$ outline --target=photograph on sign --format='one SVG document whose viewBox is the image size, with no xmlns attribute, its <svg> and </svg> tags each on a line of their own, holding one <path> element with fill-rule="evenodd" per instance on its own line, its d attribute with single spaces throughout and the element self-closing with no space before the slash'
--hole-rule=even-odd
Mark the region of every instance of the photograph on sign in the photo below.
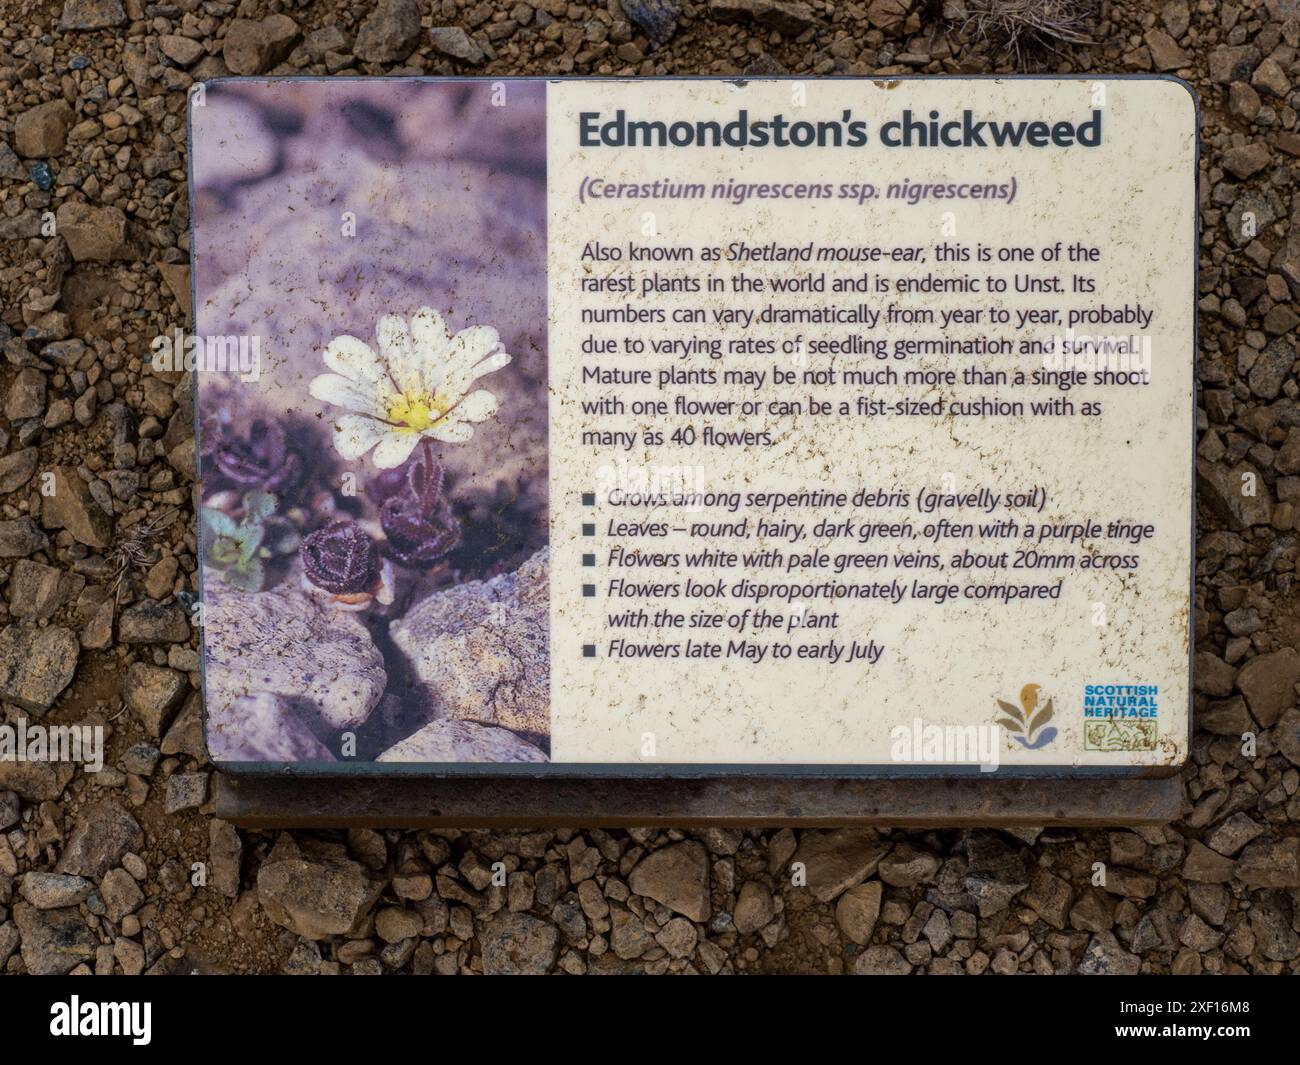
<svg viewBox="0 0 1300 1065">
<path fill-rule="evenodd" d="M 1188 756 L 1197 107 L 1184 85 L 1168 78 L 696 80 L 551 82 L 349 78 L 212 81 L 190 106 L 195 332 L 206 341 L 173 353 L 196 367 L 206 742 L 227 769 L 662 773 L 1175 773 Z"/>
</svg>

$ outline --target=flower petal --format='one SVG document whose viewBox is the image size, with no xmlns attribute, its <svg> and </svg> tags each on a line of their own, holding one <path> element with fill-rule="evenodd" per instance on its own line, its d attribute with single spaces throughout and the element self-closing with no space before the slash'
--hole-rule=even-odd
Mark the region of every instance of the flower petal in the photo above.
<svg viewBox="0 0 1300 1065">
<path fill-rule="evenodd" d="M 393 469 L 405 462 L 419 441 L 420 434 L 410 431 L 387 430 L 376 447 L 371 459 L 378 469 Z"/>
<path fill-rule="evenodd" d="M 339 416 L 334 423 L 334 447 L 341 457 L 347 460 L 353 460 L 359 458 L 386 436 L 390 429 L 383 423 L 362 415 L 349 414 Z"/>
<path fill-rule="evenodd" d="M 451 338 L 444 320 L 435 309 L 425 306 L 417 311 L 411 322 L 411 333 L 414 344 L 421 358 L 427 363 L 431 361 L 440 361 L 446 357 L 446 350 Z"/>
<path fill-rule="evenodd" d="M 423 431 L 422 435 L 446 443 L 465 443 L 473 437 L 473 427 L 468 421 L 456 420 L 454 414 L 443 419 L 431 428 Z"/>
<path fill-rule="evenodd" d="M 384 414 L 386 407 L 383 400 L 389 391 L 385 382 L 377 382 L 373 385 L 358 383 L 336 374 L 324 374 L 316 377 L 309 383 L 309 392 L 314 398 L 330 404 L 379 418 Z"/>
<path fill-rule="evenodd" d="M 441 389 L 449 381 L 462 379 L 464 373 L 500 347 L 500 339 L 496 329 L 484 326 L 475 326 L 458 332 L 448 343 L 442 359 L 433 368 L 437 372 L 426 378 L 426 384 L 432 389 Z"/>
<path fill-rule="evenodd" d="M 417 357 L 410 332 L 404 319 L 397 315 L 386 315 L 379 320 L 376 330 L 381 357 L 387 366 L 389 376 L 399 391 L 406 393 L 418 390 L 421 385 L 421 360 Z"/>
<path fill-rule="evenodd" d="M 479 423 L 495 415 L 499 406 L 498 401 L 494 394 L 486 390 L 481 389 L 473 392 L 458 404 L 451 413 L 451 417 L 455 419 L 473 423 Z"/>
<path fill-rule="evenodd" d="M 436 393 L 437 400 L 444 406 L 456 405 L 467 392 L 475 380 L 504 367 L 511 362 L 511 355 L 502 351 L 498 351 L 475 363 L 459 362 L 449 369 Z"/>
<path fill-rule="evenodd" d="M 348 379 L 359 383 L 370 383 L 385 377 L 385 367 L 375 352 L 367 343 L 349 335 L 343 335 L 335 338 L 324 348 L 323 357 L 327 367 Z"/>
</svg>

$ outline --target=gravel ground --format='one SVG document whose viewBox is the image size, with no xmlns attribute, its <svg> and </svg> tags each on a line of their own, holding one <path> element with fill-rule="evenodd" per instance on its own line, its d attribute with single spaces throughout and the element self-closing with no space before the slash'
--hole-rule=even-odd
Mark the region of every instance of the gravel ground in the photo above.
<svg viewBox="0 0 1300 1065">
<path fill-rule="evenodd" d="M 1296 186 L 1300 8 L 1296 1 L 1108 3 L 1082 17 L 1091 44 L 1009 43 L 980 0 L 811 3 L 770 0 L 667 0 L 323 3 L 107 0 L 0 0 L 0 497 L 0 692 L 6 721 L 103 722 L 112 732 L 101 774 L 46 764 L 0 763 L 0 972 L 569 972 L 1283 973 L 1300 971 L 1300 615 L 1294 588 L 1300 491 L 1300 412 L 1294 337 L 1300 281 L 1300 206 Z M 1201 201 L 1196 733 L 1179 823 L 1141 831 L 609 831 L 242 833 L 213 818 L 189 610 L 197 584 L 192 486 L 194 463 L 189 383 L 145 368 L 150 340 L 183 324 L 189 298 L 184 103 L 192 81 L 226 73 L 560 74 L 985 73 L 1018 69 L 1048 72 L 1171 72 L 1190 80 L 1201 96 L 1204 144 Z M 1260 492 L 1244 499 L 1234 490 L 1243 472 L 1256 473 Z M 807 866 L 808 884 L 790 884 L 791 860 Z"/>
</svg>

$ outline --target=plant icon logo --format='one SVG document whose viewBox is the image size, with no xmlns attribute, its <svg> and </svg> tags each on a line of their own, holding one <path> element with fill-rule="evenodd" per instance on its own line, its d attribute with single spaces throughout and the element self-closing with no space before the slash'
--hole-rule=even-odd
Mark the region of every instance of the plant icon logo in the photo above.
<svg viewBox="0 0 1300 1065">
<path fill-rule="evenodd" d="M 996 700 L 1002 714 L 997 720 L 998 724 L 1009 731 L 1016 741 L 1028 750 L 1037 750 L 1052 742 L 1059 732 L 1055 727 L 1043 728 L 1054 715 L 1053 700 L 1049 698 L 1042 707 L 1038 709 L 1040 686 L 1032 683 L 1024 686 L 1019 695 L 1020 707 L 1001 699 Z"/>
</svg>

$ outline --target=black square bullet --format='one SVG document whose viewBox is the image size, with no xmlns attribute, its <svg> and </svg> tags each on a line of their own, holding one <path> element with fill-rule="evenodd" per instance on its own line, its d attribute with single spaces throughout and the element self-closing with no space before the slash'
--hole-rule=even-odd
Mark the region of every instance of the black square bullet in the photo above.
<svg viewBox="0 0 1300 1065">
<path fill-rule="evenodd" d="M 594 597 L 596 594 L 596 589 L 595 585 L 589 584 L 583 584 L 583 597 Z"/>
<path fill-rule="evenodd" d="M 594 554 L 583 554 L 582 561 L 583 566 L 590 567 L 596 565 L 596 558 Z"/>
<path fill-rule="evenodd" d="M 583 523 L 582 528 L 582 534 L 585 536 L 595 536 L 595 523 Z"/>
<path fill-rule="evenodd" d="M 596 657 L 596 645 L 586 644 L 583 647 L 583 657 L 590 658 Z"/>
<path fill-rule="evenodd" d="M 596 501 L 595 492 L 587 492 L 582 494 L 582 505 L 587 506 L 594 506 Z"/>
</svg>

